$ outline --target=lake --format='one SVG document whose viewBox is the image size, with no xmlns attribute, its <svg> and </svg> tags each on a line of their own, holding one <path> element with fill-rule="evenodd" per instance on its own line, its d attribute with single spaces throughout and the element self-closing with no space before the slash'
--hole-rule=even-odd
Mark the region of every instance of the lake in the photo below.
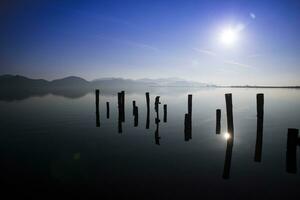
<svg viewBox="0 0 300 200">
<path fill-rule="evenodd" d="M 125 121 L 120 123 L 118 111 L 118 97 L 116 92 L 103 92 L 100 87 L 99 116 L 99 123 L 97 119 L 94 91 L 72 96 L 47 94 L 43 95 L 29 95 L 25 98 L 4 98 L 0 101 L 1 119 L 0 151 L 2 160 L 0 167 L 1 179 L 5 184 L 4 190 L 10 191 L 10 195 L 16 194 L 34 199 L 55 198 L 60 193 L 67 197 L 79 197 L 85 199 L 90 197 L 156 199 L 188 199 L 195 198 L 216 199 L 280 199 L 299 198 L 300 175 L 295 169 L 300 157 L 293 151 L 287 163 L 287 142 L 288 128 L 300 129 L 300 90 L 294 89 L 193 88 L 149 88 L 142 92 L 125 91 Z M 226 106 L 225 93 L 232 93 L 234 137 L 229 160 L 227 149 L 228 149 Z M 260 134 L 260 146 L 257 142 L 257 113 L 256 96 L 259 92 L 264 94 L 263 130 Z M 188 111 L 188 94 L 192 94 L 192 124 L 189 137 L 185 132 L 185 115 Z M 150 92 L 150 109 L 149 128 L 146 130 L 147 110 L 145 92 Z M 154 102 L 156 96 L 160 96 L 159 112 L 160 122 L 156 124 Z M 220 134 L 216 134 L 216 109 L 221 109 Z M 138 122 L 134 121 L 132 102 L 134 99 L 138 108 Z M 167 104 L 167 123 L 163 119 L 163 104 Z M 109 102 L 110 112 L 107 120 L 106 102 Z M 299 151 L 299 147 L 294 151 Z"/>
</svg>

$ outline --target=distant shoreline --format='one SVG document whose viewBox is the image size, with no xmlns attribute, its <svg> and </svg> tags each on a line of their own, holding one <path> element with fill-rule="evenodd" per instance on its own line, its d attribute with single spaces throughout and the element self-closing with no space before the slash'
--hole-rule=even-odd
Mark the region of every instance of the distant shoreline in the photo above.
<svg viewBox="0 0 300 200">
<path fill-rule="evenodd" d="M 253 88 L 258 89 L 256 88 L 267 89 L 300 89 L 300 86 L 218 86 L 216 87 L 227 88 Z"/>
</svg>

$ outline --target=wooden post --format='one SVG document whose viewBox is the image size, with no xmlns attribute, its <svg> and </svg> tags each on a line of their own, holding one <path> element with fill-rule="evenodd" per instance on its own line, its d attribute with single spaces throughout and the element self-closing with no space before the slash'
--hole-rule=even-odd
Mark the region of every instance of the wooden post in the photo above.
<svg viewBox="0 0 300 200">
<path fill-rule="evenodd" d="M 118 92 L 118 132 L 121 133 L 122 133 L 122 115 L 123 117 L 122 110 L 122 93 L 120 92 Z"/>
<path fill-rule="evenodd" d="M 228 133 L 230 136 L 227 140 L 227 145 L 225 158 L 223 174 L 223 179 L 229 179 L 230 175 L 231 162 L 233 146 L 234 136 L 234 129 L 233 120 L 232 101 L 232 95 L 230 92 L 229 94 L 225 94 L 226 105 L 227 119 L 227 127 Z"/>
<path fill-rule="evenodd" d="M 122 122 L 125 122 L 125 91 L 121 91 L 121 95 L 122 109 Z"/>
<path fill-rule="evenodd" d="M 192 96 L 190 93 L 188 96 L 188 112 L 189 113 L 185 114 L 185 141 L 187 141 L 191 139 L 192 139 Z"/>
<path fill-rule="evenodd" d="M 107 113 L 106 114 L 107 119 L 109 119 L 110 115 L 110 113 L 109 102 L 106 102 Z"/>
<path fill-rule="evenodd" d="M 221 130 L 221 109 L 217 109 L 216 112 L 216 134 L 220 134 Z"/>
<path fill-rule="evenodd" d="M 164 116 L 163 120 L 166 124 L 167 120 L 167 106 L 165 103 L 163 107 L 164 111 Z"/>
<path fill-rule="evenodd" d="M 97 89 L 95 90 L 96 100 L 96 106 L 99 106 L 99 96 L 100 92 L 99 89 Z"/>
<path fill-rule="evenodd" d="M 155 105 L 156 119 L 155 118 L 156 122 L 160 122 L 159 115 L 159 104 L 161 104 L 159 100 L 160 96 L 156 96 L 155 101 Z"/>
<path fill-rule="evenodd" d="M 257 162 L 261 162 L 262 156 L 263 135 L 263 129 L 264 111 L 264 94 L 257 94 L 256 98 L 257 100 L 257 134 L 256 141 L 255 152 L 254 161 Z"/>
<path fill-rule="evenodd" d="M 96 127 L 100 127 L 100 118 L 99 103 L 99 97 L 100 91 L 97 89 L 95 92 L 95 97 L 96 101 L 95 99 L 96 109 Z"/>
<path fill-rule="evenodd" d="M 146 92 L 146 100 L 147 110 L 146 125 L 146 129 L 149 129 L 150 123 L 150 99 L 149 92 Z"/>
<path fill-rule="evenodd" d="M 286 160 L 286 171 L 289 173 L 297 173 L 297 150 L 298 138 L 299 130 L 297 129 L 288 129 L 287 143 Z"/>
<path fill-rule="evenodd" d="M 232 103 L 232 95 L 230 92 L 229 94 L 225 94 L 226 105 L 227 117 L 227 128 L 228 132 L 231 136 L 231 138 L 233 138 L 234 132 L 233 118 Z"/>
<path fill-rule="evenodd" d="M 132 103 L 133 107 L 133 115 L 135 115 L 135 113 L 136 101 L 134 99 Z"/>
<path fill-rule="evenodd" d="M 192 96 L 190 93 L 188 96 L 188 113 L 190 118 L 192 118 Z"/>
</svg>

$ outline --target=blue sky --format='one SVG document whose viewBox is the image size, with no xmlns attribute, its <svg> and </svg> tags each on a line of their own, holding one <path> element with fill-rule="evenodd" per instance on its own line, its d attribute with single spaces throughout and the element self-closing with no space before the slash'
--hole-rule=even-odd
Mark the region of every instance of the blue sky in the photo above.
<svg viewBox="0 0 300 200">
<path fill-rule="evenodd" d="M 69 0 L 63 1 L 30 0 L 26 1 L 4 1 L 0 5 L 1 28 L 0 39 L 0 74 L 20 74 L 35 78 L 53 79 L 73 75 L 80 76 L 89 80 L 103 77 L 150 78 L 177 77 L 202 82 L 221 84 L 280 85 L 300 85 L 300 39 L 300 2 L 294 1 L 254 1 L 174 0 L 123 0 L 83 1 Z M 226 46 L 219 41 L 220 35 L 225 28 L 238 26 L 243 28 L 238 32 L 238 39 L 232 46 Z"/>
</svg>

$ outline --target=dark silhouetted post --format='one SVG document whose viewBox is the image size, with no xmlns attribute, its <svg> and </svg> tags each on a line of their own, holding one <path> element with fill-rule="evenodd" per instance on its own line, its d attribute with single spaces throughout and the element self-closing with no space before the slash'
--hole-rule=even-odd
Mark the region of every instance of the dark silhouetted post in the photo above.
<svg viewBox="0 0 300 200">
<path fill-rule="evenodd" d="M 164 111 L 164 116 L 163 121 L 166 122 L 167 122 L 167 106 L 165 103 L 163 107 Z"/>
<path fill-rule="evenodd" d="M 221 109 L 217 109 L 216 112 L 216 134 L 220 134 L 221 130 Z"/>
<path fill-rule="evenodd" d="M 226 105 L 227 117 L 227 128 L 228 132 L 232 137 L 233 139 L 234 130 L 233 119 L 232 102 L 232 94 L 225 94 Z"/>
<path fill-rule="evenodd" d="M 286 160 L 286 171 L 289 173 L 297 173 L 297 152 L 298 136 L 299 132 L 298 129 L 288 129 L 287 143 Z"/>
<path fill-rule="evenodd" d="M 190 93 L 188 96 L 188 112 L 189 113 L 185 114 L 185 124 L 184 129 L 185 141 L 190 141 L 188 140 L 192 139 L 192 96 Z"/>
<path fill-rule="evenodd" d="M 136 101 L 134 101 L 132 102 L 133 108 L 133 116 L 135 113 Z"/>
<path fill-rule="evenodd" d="M 96 101 L 95 99 L 96 109 L 96 127 L 100 127 L 100 118 L 99 103 L 99 97 L 100 91 L 97 89 L 95 92 L 96 98 L 95 96 Z"/>
<path fill-rule="evenodd" d="M 188 122 L 189 138 L 190 140 L 192 137 L 192 96 L 190 93 L 188 96 L 188 119 L 189 117 Z"/>
<path fill-rule="evenodd" d="M 146 92 L 146 100 L 147 110 L 146 125 L 146 129 L 149 129 L 150 123 L 150 99 L 149 92 Z"/>
<path fill-rule="evenodd" d="M 190 118 L 192 118 L 192 96 L 190 93 L 188 96 L 188 113 Z"/>
<path fill-rule="evenodd" d="M 138 126 L 138 107 L 136 105 L 136 101 L 133 101 L 133 109 L 134 123 L 134 127 Z"/>
<path fill-rule="evenodd" d="M 160 145 L 160 141 L 159 130 L 159 125 L 160 121 L 159 116 L 159 105 L 160 103 L 159 98 L 161 97 L 157 96 L 156 95 L 155 102 L 155 107 L 156 117 L 155 122 L 156 126 L 155 135 L 155 143 L 158 145 Z"/>
<path fill-rule="evenodd" d="M 160 121 L 159 116 L 159 104 L 161 104 L 159 100 L 160 96 L 156 96 L 155 101 L 155 107 L 156 117 L 156 121 Z"/>
<path fill-rule="evenodd" d="M 122 122 L 125 122 L 125 91 L 121 91 L 121 95 L 122 109 Z"/>
<path fill-rule="evenodd" d="M 122 121 L 123 113 L 122 98 L 122 94 L 120 91 L 118 94 L 118 132 L 121 133 L 122 133 Z"/>
<path fill-rule="evenodd" d="M 257 100 L 257 134 L 256 141 L 255 152 L 254 161 L 257 162 L 261 162 L 262 157 L 262 153 L 263 135 L 263 129 L 264 111 L 264 94 L 257 94 L 256 98 Z"/>
<path fill-rule="evenodd" d="M 106 102 L 106 109 L 107 107 L 106 111 L 107 109 L 106 116 L 108 120 L 110 116 L 110 113 L 109 102 Z"/>
<path fill-rule="evenodd" d="M 232 94 L 225 94 L 226 105 L 227 119 L 227 128 L 229 136 L 227 139 L 227 143 L 225 159 L 224 165 L 223 176 L 224 179 L 229 179 L 230 175 L 231 162 L 233 146 L 234 138 L 234 128 L 233 121 L 232 98 Z"/>
</svg>

